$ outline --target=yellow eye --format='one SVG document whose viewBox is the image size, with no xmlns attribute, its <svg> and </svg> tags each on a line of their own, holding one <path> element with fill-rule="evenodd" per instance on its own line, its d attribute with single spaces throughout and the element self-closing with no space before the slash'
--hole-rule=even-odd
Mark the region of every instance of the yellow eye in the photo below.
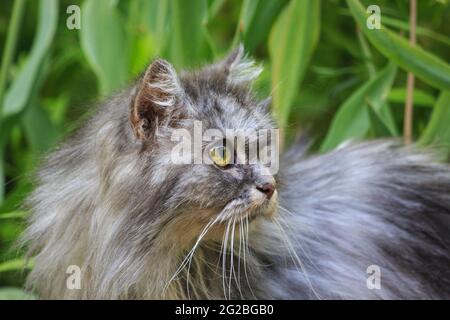
<svg viewBox="0 0 450 320">
<path fill-rule="evenodd" d="M 217 166 L 221 167 L 225 167 L 231 164 L 231 155 L 227 148 L 222 146 L 218 146 L 220 147 L 215 147 L 210 150 L 209 153 L 211 159 Z"/>
</svg>

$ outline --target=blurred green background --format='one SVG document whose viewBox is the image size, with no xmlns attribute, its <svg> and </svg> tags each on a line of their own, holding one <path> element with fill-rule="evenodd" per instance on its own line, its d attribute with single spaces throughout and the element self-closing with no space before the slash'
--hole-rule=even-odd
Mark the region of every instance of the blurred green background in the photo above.
<svg viewBox="0 0 450 320">
<path fill-rule="evenodd" d="M 254 87 L 261 97 L 273 95 L 273 112 L 284 133 L 285 145 L 289 144 L 297 133 L 307 130 L 314 139 L 314 149 L 319 152 L 330 150 L 348 138 L 361 139 L 395 136 L 402 138 L 403 129 L 407 71 L 413 73 L 416 79 L 414 91 L 413 140 L 420 145 L 434 145 L 446 159 L 450 149 L 450 5 L 449 0 L 419 0 L 417 6 L 417 46 L 408 44 L 410 4 L 409 0 L 346 0 L 87 0 L 83 1 L 63 0 L 2 0 L 0 6 L 0 46 L 2 61 L 0 68 L 0 298 L 23 298 L 22 293 L 14 288 L 21 288 L 30 262 L 24 270 L 23 253 L 11 247 L 22 230 L 27 213 L 20 207 L 32 187 L 32 177 L 41 156 L 80 124 L 97 102 L 132 82 L 156 56 L 165 57 L 178 68 L 193 68 L 222 57 L 240 42 L 244 44 L 247 52 L 266 68 Z M 366 27 L 366 7 L 374 4 L 380 6 L 382 29 L 372 31 Z M 74 3 L 81 8 L 81 29 L 68 29 L 67 21 L 74 12 L 66 10 Z"/>
</svg>

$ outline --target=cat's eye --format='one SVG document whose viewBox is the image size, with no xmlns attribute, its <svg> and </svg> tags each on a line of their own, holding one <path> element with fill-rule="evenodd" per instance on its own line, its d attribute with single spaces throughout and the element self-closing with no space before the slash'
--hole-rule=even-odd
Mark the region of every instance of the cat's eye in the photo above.
<svg viewBox="0 0 450 320">
<path fill-rule="evenodd" d="M 222 146 L 216 146 L 218 147 L 213 147 L 209 152 L 210 157 L 213 162 L 218 166 L 224 168 L 230 165 L 231 163 L 231 153 L 226 147 Z"/>
</svg>

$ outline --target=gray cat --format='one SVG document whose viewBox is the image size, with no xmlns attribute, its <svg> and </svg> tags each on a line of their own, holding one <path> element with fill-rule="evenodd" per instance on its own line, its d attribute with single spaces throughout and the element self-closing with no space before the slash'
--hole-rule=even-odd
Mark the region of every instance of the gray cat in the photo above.
<svg viewBox="0 0 450 320">
<path fill-rule="evenodd" d="M 394 141 L 350 143 L 324 155 L 308 156 L 303 145 L 297 145 L 282 156 L 279 172 L 271 175 L 263 162 L 244 163 L 230 162 L 228 144 L 211 147 L 207 142 L 201 145 L 202 150 L 209 149 L 211 164 L 174 164 L 170 156 L 176 143 L 172 138 L 175 129 L 192 133 L 195 121 L 201 121 L 203 128 L 257 130 L 274 128 L 267 109 L 268 103 L 258 101 L 251 92 L 251 84 L 261 71 L 252 61 L 244 58 L 241 46 L 223 60 L 200 70 L 178 74 L 167 61 L 156 59 L 135 85 L 112 98 L 102 106 L 86 125 L 48 157 L 38 175 L 36 188 L 28 202 L 32 214 L 23 238 L 36 262 L 27 280 L 27 286 L 42 298 L 109 299 L 436 299 L 450 298 L 450 249 L 443 221 L 450 212 L 450 168 L 423 151 L 402 147 Z"/>
</svg>

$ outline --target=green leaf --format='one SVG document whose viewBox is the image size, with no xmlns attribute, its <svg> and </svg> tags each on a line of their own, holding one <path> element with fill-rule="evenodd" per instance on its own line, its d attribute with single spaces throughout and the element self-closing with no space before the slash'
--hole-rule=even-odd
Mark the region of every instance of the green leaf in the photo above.
<svg viewBox="0 0 450 320">
<path fill-rule="evenodd" d="M 438 147 L 442 147 L 446 154 L 450 154 L 450 91 L 442 91 L 434 107 L 432 115 L 430 120 L 421 137 L 420 136 L 419 145 L 435 145 Z"/>
<path fill-rule="evenodd" d="M 3 119 L 2 123 L 0 123 L 0 206 L 2 205 L 5 198 L 5 189 L 6 181 L 5 176 L 6 178 L 5 171 L 5 159 L 4 159 L 7 140 L 9 137 L 9 135 L 12 125 L 11 117 L 7 119 Z"/>
<path fill-rule="evenodd" d="M 432 54 L 427 52 L 417 45 L 412 45 L 405 39 L 382 26 L 381 29 L 375 29 L 371 30 L 366 27 L 366 21 L 369 15 L 358 0 L 346 0 L 353 16 L 371 44 L 381 53 L 394 63 L 417 76 L 417 77 L 431 85 L 446 90 L 450 90 L 450 66 L 446 62 Z"/>
<path fill-rule="evenodd" d="M 171 0 L 171 24 L 173 35 L 169 53 L 171 61 L 178 67 L 195 66 L 203 62 L 211 56 L 211 50 L 208 45 L 208 42 L 205 35 L 206 31 L 203 26 L 204 17 L 206 16 L 207 4 L 205 0 L 193 0 L 189 1 L 181 0 Z"/>
<path fill-rule="evenodd" d="M 420 26 L 416 26 L 416 32 L 417 36 L 427 37 L 433 40 L 440 42 L 445 45 L 450 46 L 450 38 L 447 36 Z M 408 21 L 403 21 L 397 18 L 392 18 L 383 13 L 381 22 L 385 25 L 396 29 L 408 32 L 410 27 Z M 352 16 L 351 11 L 347 9 L 343 9 L 339 12 L 345 16 Z M 410 9 L 405 9 L 408 10 Z"/>
<path fill-rule="evenodd" d="M 440 34 L 431 30 L 418 26 L 417 25 L 416 30 L 417 35 L 421 36 L 425 36 L 436 41 L 438 41 L 448 46 L 450 46 L 450 39 L 449 37 L 444 35 L 445 34 Z M 401 20 L 389 17 L 383 16 L 382 21 L 385 25 L 400 29 L 400 30 L 409 31 L 409 23 L 405 22 Z"/>
<path fill-rule="evenodd" d="M 22 119 L 22 121 L 27 139 L 28 140 L 33 151 L 40 153 L 46 151 L 55 144 L 56 140 L 57 142 L 58 133 L 55 126 L 51 121 L 49 116 L 45 110 L 35 100 L 27 109 Z"/>
<path fill-rule="evenodd" d="M 245 31 L 248 27 L 252 20 L 256 12 L 257 5 L 259 1 L 260 0 L 243 0 L 241 8 L 240 15 L 236 31 L 232 45 L 233 48 L 236 47 L 239 41 L 242 41 L 243 35 Z"/>
<path fill-rule="evenodd" d="M 364 63 L 365 63 L 369 77 L 372 78 L 376 73 L 376 69 L 374 64 L 373 59 L 369 46 L 366 41 L 365 37 L 358 27 L 357 32 L 357 36 L 361 49 Z"/>
<path fill-rule="evenodd" d="M 38 298 L 33 295 L 28 293 L 19 288 L 7 287 L 0 287 L 0 300 L 34 300 Z"/>
<path fill-rule="evenodd" d="M 381 116 L 376 111 L 374 106 L 368 100 L 367 106 L 371 127 L 372 128 L 375 135 L 375 137 L 379 138 L 384 137 L 390 137 L 395 136 L 395 132 L 392 131 L 387 123 L 385 123 Z"/>
<path fill-rule="evenodd" d="M 225 3 L 225 0 L 208 0 L 208 9 L 206 13 L 206 15 L 204 19 L 204 24 L 206 24 L 210 22 L 218 13 Z"/>
<path fill-rule="evenodd" d="M 134 36 L 133 43 L 130 56 L 130 69 L 133 76 L 137 77 L 145 68 L 149 63 L 150 58 L 156 55 L 157 50 L 154 45 L 155 41 L 148 32 Z"/>
<path fill-rule="evenodd" d="M 304 76 L 313 52 L 319 39 L 320 27 L 320 1 L 316 0 L 299 0 L 297 1 L 291 1 L 281 14 L 272 29 L 269 42 L 269 51 L 272 63 L 272 80 L 273 102 L 275 113 L 281 127 L 285 126 L 294 100 L 299 90 L 299 86 Z"/>
<path fill-rule="evenodd" d="M 3 103 L 4 95 L 9 73 L 10 67 L 12 63 L 16 48 L 16 45 L 18 41 L 19 30 L 25 10 L 25 0 L 15 0 L 14 3 L 11 16 L 8 27 L 7 32 L 6 39 L 6 43 L 4 44 L 0 69 L 0 115 L 3 107 Z M 1 123 L 1 116 L 0 121 Z"/>
<path fill-rule="evenodd" d="M 111 0 L 87 0 L 83 3 L 82 10 L 82 26 L 80 32 L 81 47 L 99 82 L 100 94 L 105 96 L 122 87 L 128 81 L 128 44 L 126 34 L 123 25 L 116 8 L 117 1 Z"/>
<path fill-rule="evenodd" d="M 349 37 L 347 33 L 344 33 L 332 26 L 326 24 L 323 25 L 323 29 L 322 33 L 326 41 L 329 41 L 333 45 L 340 49 L 343 49 L 345 53 L 351 54 L 355 58 L 359 59 L 363 58 L 361 55 L 361 51 L 353 37 Z"/>
<path fill-rule="evenodd" d="M 369 80 L 361 87 L 352 94 L 339 108 L 333 120 L 330 128 L 321 146 L 321 152 L 331 150 L 346 140 L 351 139 L 360 139 L 365 136 L 370 126 L 370 122 L 367 105 L 367 101 L 370 101 L 374 108 L 381 113 L 384 102 L 390 89 L 396 74 L 396 66 L 390 63 L 386 68 L 382 70 L 374 77 Z"/>
<path fill-rule="evenodd" d="M 244 43 L 247 52 L 253 52 L 256 46 L 264 41 L 267 37 L 267 35 L 273 23 L 276 19 L 283 8 L 288 2 L 288 0 L 274 0 L 270 1 L 262 0 L 244 0 L 241 10 L 240 17 L 234 43 L 236 47 L 238 38 Z"/>
<path fill-rule="evenodd" d="M 28 260 L 20 258 L 19 259 L 15 259 L 3 262 L 0 263 L 0 273 L 3 272 L 7 272 L 11 271 L 22 270 L 25 268 L 29 269 L 33 267 L 34 262 L 32 259 Z"/>
<path fill-rule="evenodd" d="M 21 156 L 26 159 L 19 159 L 26 162 L 26 165 L 20 163 L 16 164 L 20 167 L 19 172 L 14 175 L 15 176 L 21 175 L 20 179 L 16 182 L 16 186 L 9 190 L 8 195 L 4 200 L 0 207 L 0 211 L 2 215 L 11 214 L 10 219 L 17 218 L 21 215 L 21 211 L 16 211 L 18 207 L 22 204 L 32 189 L 32 185 L 29 177 L 31 173 L 30 166 L 31 161 L 29 161 L 30 157 L 29 152 Z M 8 216 L 7 216 L 3 219 L 8 219 Z"/>
<path fill-rule="evenodd" d="M 415 88 L 413 94 L 413 100 L 415 106 L 420 106 L 431 107 L 435 105 L 436 99 L 431 95 L 426 92 L 419 89 Z M 405 104 L 406 98 L 406 88 L 393 88 L 389 93 L 387 100 L 393 103 Z"/>
<path fill-rule="evenodd" d="M 151 0 L 135 0 L 129 2 L 130 8 L 129 21 L 135 28 L 134 32 L 138 33 L 140 40 L 138 46 L 145 48 L 145 51 L 150 51 L 148 47 L 152 47 L 151 55 L 146 56 L 146 64 L 153 55 L 161 55 L 167 47 L 170 37 L 168 37 L 169 17 L 169 11 L 170 1 Z M 133 52 L 134 55 L 144 56 L 145 52 Z M 131 39 L 132 43 L 136 41 L 135 39 Z M 151 43 L 144 43 L 145 40 Z"/>
<path fill-rule="evenodd" d="M 5 180 L 4 155 L 4 147 L 5 147 L 1 140 L 5 140 L 0 137 L 0 205 L 2 205 L 4 200 L 5 194 Z"/>
<path fill-rule="evenodd" d="M 7 219 L 19 219 L 24 218 L 27 214 L 27 212 L 25 211 L 12 211 L 14 212 L 2 213 L 0 215 L 0 220 Z"/>
<path fill-rule="evenodd" d="M 39 14 L 37 30 L 34 40 L 30 55 L 22 69 L 5 96 L 3 108 L 3 117 L 9 117 L 22 111 L 25 107 L 30 97 L 43 60 L 46 56 L 49 49 L 52 44 L 57 25 L 58 13 L 58 4 L 56 0 L 40 0 L 39 5 Z"/>
</svg>

